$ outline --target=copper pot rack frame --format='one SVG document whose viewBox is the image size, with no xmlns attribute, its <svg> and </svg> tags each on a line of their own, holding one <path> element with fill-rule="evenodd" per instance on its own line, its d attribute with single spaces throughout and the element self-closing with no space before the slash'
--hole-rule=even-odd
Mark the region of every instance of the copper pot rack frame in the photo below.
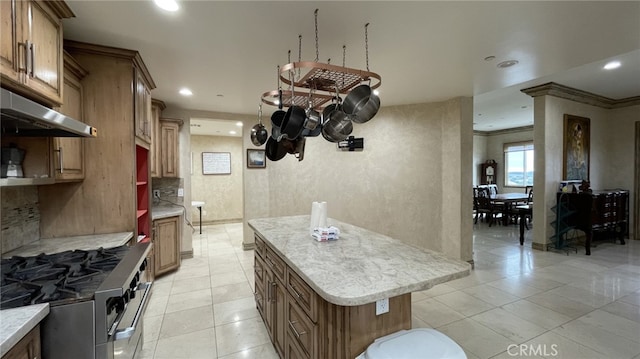
<svg viewBox="0 0 640 359">
<path fill-rule="evenodd" d="M 290 87 L 291 83 L 288 72 L 295 74 L 296 70 L 301 70 L 300 78 L 293 82 L 294 90 L 293 97 L 290 90 L 282 90 L 283 107 L 298 106 L 307 107 L 310 97 L 313 109 L 321 108 L 335 97 L 336 92 L 340 94 L 345 94 L 358 85 L 367 81 L 373 90 L 381 86 L 381 76 L 373 72 L 334 65 L 325 63 L 304 61 L 288 63 L 280 68 L 280 80 Z M 279 90 L 274 90 L 263 93 L 262 101 L 268 105 L 278 106 Z"/>
<path fill-rule="evenodd" d="M 330 65 L 330 59 L 327 64 L 318 62 L 319 55 L 318 36 L 318 8 L 314 12 L 315 18 L 315 41 L 316 57 L 314 61 L 301 61 L 302 36 L 299 34 L 298 62 L 291 62 L 279 68 L 278 89 L 263 93 L 261 97 L 262 102 L 270 105 L 286 107 L 297 106 L 319 110 L 326 104 L 337 98 L 342 94 L 346 94 L 353 88 L 362 83 L 367 83 L 373 90 L 381 86 L 381 75 L 369 71 L 368 42 L 368 29 L 369 23 L 365 24 L 366 71 L 352 68 L 345 67 L 346 46 L 343 45 L 343 66 Z M 283 90 L 280 86 L 280 80 L 289 86 L 290 90 Z M 289 61 L 291 61 L 290 56 L 291 52 L 289 49 Z"/>
</svg>

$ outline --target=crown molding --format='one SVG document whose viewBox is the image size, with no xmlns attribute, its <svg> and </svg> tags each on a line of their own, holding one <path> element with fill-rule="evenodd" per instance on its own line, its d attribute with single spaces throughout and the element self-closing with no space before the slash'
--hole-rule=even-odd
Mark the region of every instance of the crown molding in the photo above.
<svg viewBox="0 0 640 359">
<path fill-rule="evenodd" d="M 552 96 L 607 109 L 614 109 L 637 105 L 640 105 L 640 96 L 636 96 L 622 99 L 613 99 L 598 95 L 585 91 L 573 88 L 552 82 L 549 82 L 541 85 L 523 89 L 520 91 L 532 97 L 547 96 Z"/>
<path fill-rule="evenodd" d="M 529 131 L 533 131 L 534 127 L 532 125 L 528 126 L 525 126 L 506 129 L 497 130 L 493 131 L 479 131 L 475 130 L 473 131 L 473 135 L 483 136 L 487 136 L 500 135 L 514 133 Z"/>
</svg>

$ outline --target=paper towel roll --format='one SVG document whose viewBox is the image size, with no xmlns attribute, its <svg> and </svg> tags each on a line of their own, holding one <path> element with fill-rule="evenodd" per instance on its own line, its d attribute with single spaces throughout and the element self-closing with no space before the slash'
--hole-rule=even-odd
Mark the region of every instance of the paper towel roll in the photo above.
<svg viewBox="0 0 640 359">
<path fill-rule="evenodd" d="M 321 210 L 319 202 L 313 202 L 312 205 L 311 213 L 310 228 L 310 234 L 313 234 L 313 230 L 319 226 L 320 214 Z"/>
<path fill-rule="evenodd" d="M 319 205 L 319 214 L 318 227 L 325 228 L 327 227 L 327 202 L 320 202 Z"/>
</svg>

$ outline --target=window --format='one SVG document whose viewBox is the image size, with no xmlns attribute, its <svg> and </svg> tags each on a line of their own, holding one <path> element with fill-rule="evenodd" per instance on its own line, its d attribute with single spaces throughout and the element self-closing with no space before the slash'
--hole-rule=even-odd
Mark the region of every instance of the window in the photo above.
<svg viewBox="0 0 640 359">
<path fill-rule="evenodd" d="M 508 143 L 504 144 L 504 154 L 505 172 L 504 186 L 511 187 L 518 187 L 533 186 L 534 169 L 534 146 L 532 141 L 530 142 Z"/>
</svg>

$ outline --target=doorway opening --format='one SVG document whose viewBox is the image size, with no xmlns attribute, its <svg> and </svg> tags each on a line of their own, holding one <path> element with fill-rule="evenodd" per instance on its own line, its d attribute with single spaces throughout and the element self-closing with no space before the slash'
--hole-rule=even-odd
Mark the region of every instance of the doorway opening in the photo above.
<svg viewBox="0 0 640 359">
<path fill-rule="evenodd" d="M 193 207 L 193 218 L 194 226 L 237 222 L 241 222 L 243 217 L 243 159 L 242 122 L 223 119 L 201 118 L 190 118 L 191 166 L 191 195 Z"/>
</svg>

